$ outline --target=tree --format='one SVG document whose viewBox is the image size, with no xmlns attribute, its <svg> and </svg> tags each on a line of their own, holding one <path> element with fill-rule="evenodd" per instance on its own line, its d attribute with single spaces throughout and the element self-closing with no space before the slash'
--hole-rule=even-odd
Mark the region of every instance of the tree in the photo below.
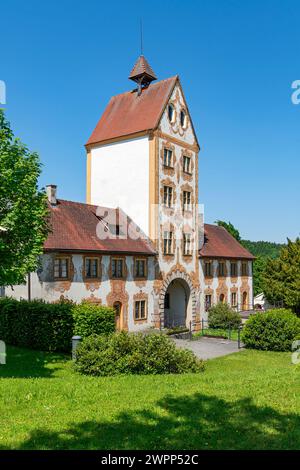
<svg viewBox="0 0 300 470">
<path fill-rule="evenodd" d="M 281 250 L 279 258 L 268 260 L 263 276 L 263 290 L 267 299 L 271 304 L 279 301 L 283 301 L 286 307 L 292 308 L 296 312 L 300 313 L 300 238 L 296 238 L 295 243 L 288 239 L 287 246 L 283 247 Z"/>
<path fill-rule="evenodd" d="M 41 166 L 38 155 L 30 152 L 27 148 L 19 139 L 15 138 L 10 126 L 5 117 L 3 110 L 0 110 L 0 286 L 11 285 L 24 282 L 27 273 L 36 270 L 39 256 L 43 250 L 43 244 L 47 236 L 48 230 L 47 213 L 48 213 L 45 193 L 38 190 L 38 181 L 41 171 Z"/>
<path fill-rule="evenodd" d="M 219 226 L 224 227 L 236 240 L 240 242 L 241 240 L 240 234 L 239 232 L 234 226 L 231 222 L 226 222 L 221 220 L 217 220 L 215 223 Z"/>
</svg>

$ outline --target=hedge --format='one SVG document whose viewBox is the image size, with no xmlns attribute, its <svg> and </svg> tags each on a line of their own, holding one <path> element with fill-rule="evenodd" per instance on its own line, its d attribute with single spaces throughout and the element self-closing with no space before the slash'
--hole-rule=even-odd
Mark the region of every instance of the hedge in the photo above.
<svg viewBox="0 0 300 470">
<path fill-rule="evenodd" d="M 69 352 L 71 348 L 71 339 L 74 334 L 79 334 L 84 337 L 95 333 L 99 334 L 114 331 L 115 326 L 114 319 L 114 311 L 110 308 L 102 306 L 97 306 L 86 303 L 78 305 L 68 301 L 63 301 L 56 303 L 48 303 L 38 300 L 29 301 L 23 300 L 19 301 L 9 298 L 2 298 L 0 301 L 0 339 L 11 345 L 46 351 L 54 351 Z"/>
<path fill-rule="evenodd" d="M 83 374 L 97 376 L 108 376 L 122 374 L 175 374 L 193 372 L 201 372 L 205 369 L 203 360 L 197 358 L 192 351 L 180 349 L 177 349 L 175 343 L 167 335 L 153 333 L 145 335 L 141 333 L 138 334 L 123 332 L 108 335 L 96 336 L 91 336 L 85 339 L 79 346 L 76 352 L 75 370 Z"/>
<path fill-rule="evenodd" d="M 267 312 L 257 313 L 250 316 L 246 323 L 242 333 L 242 340 L 247 348 L 251 348 L 256 349 L 272 351 L 291 351 L 293 341 L 300 335 L 300 319 L 293 313 L 289 310 L 285 309 L 275 309 Z"/>
</svg>

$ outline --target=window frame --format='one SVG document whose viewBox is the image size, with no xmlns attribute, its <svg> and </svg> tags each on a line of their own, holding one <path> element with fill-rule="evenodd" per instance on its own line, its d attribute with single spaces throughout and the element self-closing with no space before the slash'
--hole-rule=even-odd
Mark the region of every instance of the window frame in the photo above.
<svg viewBox="0 0 300 470">
<path fill-rule="evenodd" d="M 226 262 L 224 261 L 219 261 L 218 264 L 218 277 L 225 277 L 226 275 Z M 222 270 L 222 274 L 220 268 L 221 264 L 223 268 Z"/>
<path fill-rule="evenodd" d="M 172 208 L 173 206 L 173 187 L 168 185 L 164 185 L 163 188 L 163 205 L 167 208 Z"/>
<path fill-rule="evenodd" d="M 205 311 L 206 311 L 210 310 L 208 309 L 211 308 L 212 304 L 212 294 L 205 294 Z M 211 298 L 210 299 L 209 302 L 207 301 L 207 297 Z"/>
<path fill-rule="evenodd" d="M 174 124 L 176 120 L 176 111 L 175 107 L 173 103 L 168 103 L 167 110 L 168 119 L 171 124 Z M 170 118 L 169 108 L 170 109 L 172 109 L 172 118 Z"/>
<path fill-rule="evenodd" d="M 111 257 L 111 261 L 110 278 L 113 279 L 117 280 L 120 279 L 124 279 L 125 275 L 125 262 L 124 258 L 115 256 L 113 256 Z M 116 261 L 121 261 L 122 263 L 122 275 L 120 276 L 114 276 L 113 273 L 113 263 Z"/>
<path fill-rule="evenodd" d="M 249 274 L 248 263 L 243 261 L 241 264 L 241 275 L 245 277 L 247 277 Z"/>
<path fill-rule="evenodd" d="M 230 264 L 230 277 L 234 278 L 238 277 L 238 269 L 237 262 L 235 261 L 231 261 Z M 233 266 L 235 266 L 235 267 L 233 270 Z"/>
<path fill-rule="evenodd" d="M 173 256 L 174 254 L 174 232 L 172 231 L 164 231 L 163 234 L 163 252 L 164 256 Z M 166 239 L 165 235 L 168 234 L 168 236 Z M 168 250 L 166 250 L 166 248 L 167 246 Z M 167 242 L 167 243 L 164 242 L 168 241 Z"/>
<path fill-rule="evenodd" d="M 134 258 L 134 278 L 137 279 L 146 279 L 148 275 L 148 269 L 147 265 L 148 265 L 147 261 L 149 261 L 145 258 L 139 257 L 135 257 L 137 258 Z M 137 269 L 137 263 L 140 263 L 138 262 L 143 262 L 144 264 L 144 275 L 141 276 L 138 272 Z"/>
<path fill-rule="evenodd" d="M 70 257 L 65 255 L 57 255 L 59 256 L 55 256 L 54 260 L 53 269 L 53 276 L 54 280 L 63 280 L 61 281 L 69 280 L 70 278 Z M 61 266 L 61 261 L 64 261 L 62 260 L 66 260 L 66 276 L 61 276 L 61 271 L 62 273 Z M 58 276 L 55 275 L 56 267 L 55 265 L 57 261 L 59 262 L 58 275 Z"/>
<path fill-rule="evenodd" d="M 180 128 L 181 127 L 184 131 L 187 127 L 188 121 L 187 115 L 187 112 L 185 108 L 181 108 L 179 115 Z M 184 114 L 184 121 L 182 124 L 182 114 Z"/>
<path fill-rule="evenodd" d="M 237 292 L 231 292 L 231 299 L 230 297 L 231 303 L 231 307 L 237 307 L 238 304 L 237 299 Z M 233 297 L 235 300 L 235 302 L 233 302 Z"/>
<path fill-rule="evenodd" d="M 204 275 L 207 279 L 208 278 L 212 277 L 212 261 L 205 261 L 204 264 Z M 210 266 L 209 271 L 209 273 L 207 273 L 207 266 Z"/>
<path fill-rule="evenodd" d="M 192 234 L 189 232 L 183 232 L 183 255 L 186 256 L 192 256 Z M 186 249 L 188 245 L 188 250 L 186 250 Z M 189 240 L 186 238 L 189 237 Z"/>
<path fill-rule="evenodd" d="M 191 212 L 192 210 L 192 192 L 188 190 L 183 190 L 182 201 L 182 206 L 183 212 Z M 188 203 L 185 201 L 186 197 L 189 201 Z M 189 197 L 186 196 L 189 195 Z"/>
<path fill-rule="evenodd" d="M 101 275 L 100 270 L 100 258 L 96 256 L 84 256 L 83 263 L 84 263 L 83 267 L 84 279 L 89 280 L 95 280 L 100 279 Z M 87 273 L 87 268 L 86 263 L 89 259 L 90 262 L 91 260 L 96 261 L 97 268 L 97 272 L 96 276 L 88 276 Z"/>
<path fill-rule="evenodd" d="M 174 158 L 173 149 L 168 147 L 163 147 L 163 166 L 166 168 L 174 169 Z M 166 158 L 166 154 L 167 156 L 169 158 Z"/>
<path fill-rule="evenodd" d="M 183 154 L 183 160 L 182 165 L 183 173 L 188 174 L 186 175 L 190 175 L 192 174 L 191 169 L 191 162 L 192 160 L 190 156 Z M 187 161 L 189 162 L 188 169 L 189 167 L 188 171 L 186 168 L 185 161 Z"/>
<path fill-rule="evenodd" d="M 143 321 L 147 320 L 148 316 L 148 309 L 147 300 L 145 299 L 139 299 L 134 301 L 134 321 Z M 144 316 L 141 315 L 142 310 L 141 305 L 144 304 Z M 138 316 L 136 315 L 137 313 L 137 304 L 138 306 Z"/>
</svg>

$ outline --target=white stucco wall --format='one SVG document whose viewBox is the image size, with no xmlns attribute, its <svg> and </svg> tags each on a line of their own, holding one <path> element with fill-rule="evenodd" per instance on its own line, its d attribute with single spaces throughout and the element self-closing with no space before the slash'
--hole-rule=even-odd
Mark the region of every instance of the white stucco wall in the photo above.
<svg viewBox="0 0 300 470">
<path fill-rule="evenodd" d="M 91 149 L 91 204 L 114 208 L 119 206 L 148 236 L 149 230 L 149 149 L 149 141 L 148 136 L 114 143 L 96 147 Z"/>
</svg>

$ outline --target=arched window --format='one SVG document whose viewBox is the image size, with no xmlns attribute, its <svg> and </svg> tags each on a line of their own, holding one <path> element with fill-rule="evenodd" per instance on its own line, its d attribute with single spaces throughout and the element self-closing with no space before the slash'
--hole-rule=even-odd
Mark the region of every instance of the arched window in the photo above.
<svg viewBox="0 0 300 470">
<path fill-rule="evenodd" d="M 221 294 L 219 298 L 219 301 L 222 303 L 224 303 L 225 298 L 224 294 Z"/>
<path fill-rule="evenodd" d="M 183 108 L 180 112 L 180 124 L 183 129 L 185 129 L 187 124 L 187 115 L 185 110 Z"/>
<path fill-rule="evenodd" d="M 170 122 L 173 123 L 174 123 L 175 117 L 175 110 L 174 105 L 170 103 L 168 106 L 168 117 Z"/>
<path fill-rule="evenodd" d="M 118 301 L 113 304 L 113 307 L 115 311 L 115 318 L 116 330 L 121 330 L 122 326 L 122 303 Z"/>
</svg>

